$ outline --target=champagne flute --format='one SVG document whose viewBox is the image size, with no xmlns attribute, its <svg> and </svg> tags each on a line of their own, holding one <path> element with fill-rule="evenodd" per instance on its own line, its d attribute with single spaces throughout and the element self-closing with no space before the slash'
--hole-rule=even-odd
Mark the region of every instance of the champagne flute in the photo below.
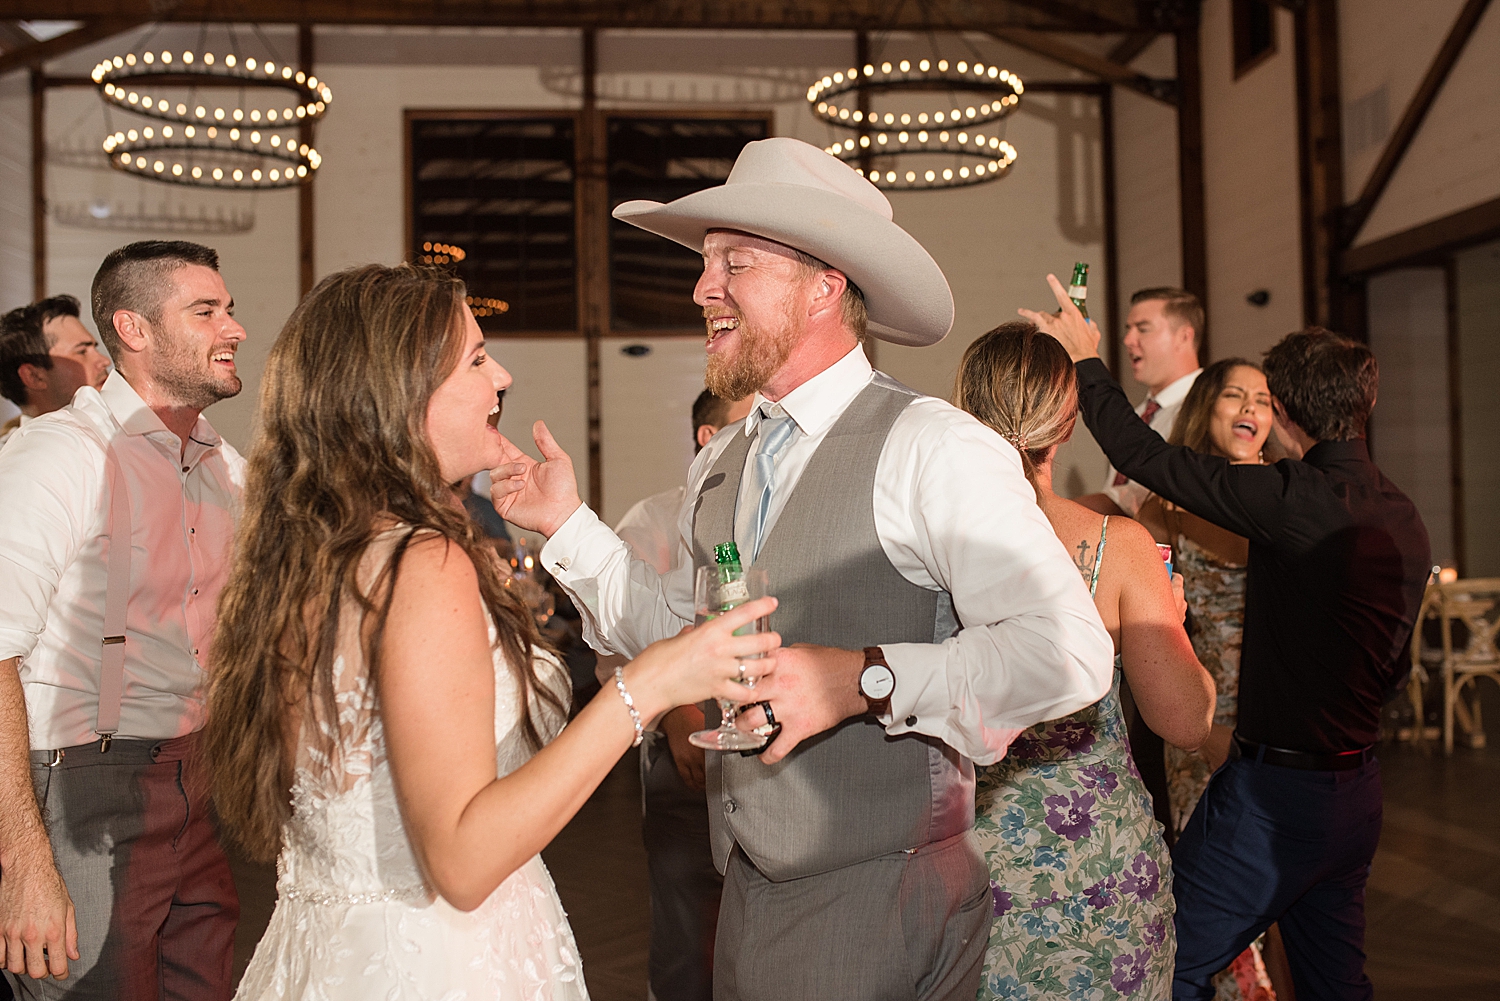
<svg viewBox="0 0 1500 1001">
<path fill-rule="evenodd" d="M 769 588 L 768 575 L 764 569 L 751 568 L 746 570 L 719 565 L 699 567 L 696 572 L 694 594 L 695 624 L 700 626 L 726 611 L 746 602 L 767 596 Z M 693 745 L 710 750 L 725 751 L 757 750 L 767 742 L 767 736 L 743 732 L 734 726 L 736 703 L 731 700 L 718 699 L 722 720 L 717 728 L 692 733 L 688 739 Z M 769 632 L 769 616 L 763 616 L 738 630 L 737 635 Z M 746 687 L 754 687 L 756 676 L 747 672 L 741 676 Z M 748 668 L 749 663 L 765 655 L 741 658 L 741 665 Z"/>
</svg>

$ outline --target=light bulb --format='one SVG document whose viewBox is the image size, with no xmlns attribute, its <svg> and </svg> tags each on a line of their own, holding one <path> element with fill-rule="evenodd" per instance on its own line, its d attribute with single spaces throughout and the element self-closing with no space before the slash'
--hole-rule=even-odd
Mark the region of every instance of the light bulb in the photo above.
<svg viewBox="0 0 1500 1001">
<path fill-rule="evenodd" d="M 255 71 L 258 62 L 252 57 L 245 59 L 245 66 L 248 71 Z"/>
<path fill-rule="evenodd" d="M 203 58 L 204 64 L 211 66 L 215 63 L 215 56 L 211 53 L 205 53 Z"/>
<path fill-rule="evenodd" d="M 191 172 L 191 176 L 195 179 L 201 179 L 203 173 L 202 168 L 198 166 L 194 166 Z"/>
<path fill-rule="evenodd" d="M 932 170 L 927 170 L 924 175 L 924 179 L 928 182 L 931 182 L 935 180 L 935 172 Z"/>
<path fill-rule="evenodd" d="M 180 177 L 183 172 L 182 164 L 178 163 L 173 165 L 172 170 L 173 175 Z"/>
<path fill-rule="evenodd" d="M 889 74 L 892 69 L 892 65 L 889 61 L 881 63 L 881 70 L 883 74 Z"/>
<path fill-rule="evenodd" d="M 212 176 L 214 180 L 223 180 L 224 173 L 222 169 L 215 167 L 212 172 Z"/>
<path fill-rule="evenodd" d="M 904 73 L 909 72 L 911 65 L 910 60 L 902 60 L 899 65 L 900 70 Z"/>
</svg>

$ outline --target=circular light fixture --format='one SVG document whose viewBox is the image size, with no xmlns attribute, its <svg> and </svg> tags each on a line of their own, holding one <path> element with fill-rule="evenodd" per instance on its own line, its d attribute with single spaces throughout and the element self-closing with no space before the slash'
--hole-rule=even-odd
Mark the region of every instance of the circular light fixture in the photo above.
<svg viewBox="0 0 1500 1001">
<path fill-rule="evenodd" d="M 468 295 L 465 300 L 476 318 L 498 315 L 508 312 L 510 307 L 509 303 L 503 300 L 487 297 Z"/>
<path fill-rule="evenodd" d="M 442 264 L 457 263 L 463 261 L 467 255 L 463 249 L 457 246 L 438 242 L 424 241 L 420 261 L 424 264 Z M 475 305 L 471 300 L 470 305 Z"/>
<path fill-rule="evenodd" d="M 113 168 L 162 182 L 193 186 L 240 189 L 284 188 L 309 181 L 323 162 L 317 151 L 294 137 L 276 132 L 321 119 L 334 99 L 326 82 L 271 59 L 163 49 L 113 56 L 96 63 L 90 74 L 106 106 L 164 123 L 117 131 L 106 137 L 101 146 Z M 265 98 L 243 108 L 237 102 L 212 100 L 202 91 L 213 88 L 253 91 Z"/>
<path fill-rule="evenodd" d="M 214 127 L 201 131 L 189 126 L 179 134 L 169 125 L 158 132 L 149 126 L 142 130 L 118 131 L 106 137 L 102 146 L 113 168 L 162 181 L 202 187 L 237 188 L 277 188 L 293 186 L 311 177 L 323 160 L 315 148 L 290 142 L 272 147 L 260 133 L 243 134 L 237 129 L 228 130 L 227 137 Z"/>
<path fill-rule="evenodd" d="M 268 94 L 263 107 L 230 109 L 227 114 L 233 121 L 277 127 L 294 125 L 322 118 L 333 99 L 331 88 L 322 80 L 271 61 L 259 62 L 253 57 L 242 60 L 232 54 L 220 57 L 208 52 L 197 58 L 191 51 L 175 55 L 166 49 L 159 54 L 149 51 L 138 57 L 133 53 L 101 60 L 89 74 L 106 101 L 124 110 L 166 121 L 205 124 L 226 119 L 226 109 L 196 100 L 192 103 L 170 96 L 174 90 L 211 86 L 251 87 L 261 90 L 282 91 L 292 96 L 278 101 Z"/>
<path fill-rule="evenodd" d="M 858 172 L 883 189 L 932 189 L 973 185 L 1003 177 L 1017 158 L 1017 150 L 993 129 L 982 129 L 1014 113 L 1025 90 L 1022 80 L 1005 68 L 966 60 L 922 59 L 915 63 L 907 59 L 868 64 L 822 77 L 809 86 L 805 96 L 814 115 L 829 125 L 857 132 L 857 136 L 832 143 L 824 150 L 846 162 L 859 165 Z M 919 112 L 863 110 L 852 105 L 871 104 L 870 96 L 893 94 L 934 94 L 930 108 Z M 921 155 L 926 161 L 914 165 L 904 159 L 897 170 L 894 158 Z M 877 155 L 883 162 L 878 169 L 865 167 Z M 866 100 L 848 101 L 850 94 Z"/>
</svg>

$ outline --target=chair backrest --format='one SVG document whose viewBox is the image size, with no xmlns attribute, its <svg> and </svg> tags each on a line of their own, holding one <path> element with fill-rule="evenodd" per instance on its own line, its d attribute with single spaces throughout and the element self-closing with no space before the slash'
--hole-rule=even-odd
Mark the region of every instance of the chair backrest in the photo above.
<svg viewBox="0 0 1500 1001">
<path fill-rule="evenodd" d="M 1497 629 L 1500 625 L 1500 578 L 1476 578 L 1437 584 L 1430 587 L 1428 593 L 1438 614 L 1442 615 L 1444 655 L 1469 666 L 1500 664 L 1500 653 L 1496 646 Z M 1467 641 L 1456 647 L 1452 628 L 1455 622 L 1462 623 Z"/>
</svg>

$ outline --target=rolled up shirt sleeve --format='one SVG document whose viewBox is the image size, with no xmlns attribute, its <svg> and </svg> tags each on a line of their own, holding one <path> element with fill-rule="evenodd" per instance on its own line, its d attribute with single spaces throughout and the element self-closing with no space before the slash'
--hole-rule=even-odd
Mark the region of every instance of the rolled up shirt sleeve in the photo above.
<svg viewBox="0 0 1500 1001">
<path fill-rule="evenodd" d="M 981 765 L 999 761 L 1016 735 L 1036 723 L 1070 714 L 1102 698 L 1112 685 L 1113 646 L 1078 570 L 1038 506 L 1017 452 L 991 429 L 940 401 L 925 399 L 914 403 L 892 429 L 878 470 L 875 507 L 877 530 L 886 554 L 908 581 L 950 592 L 959 631 L 941 642 L 888 644 L 882 648 L 896 678 L 887 730 L 892 734 L 913 732 L 936 737 Z"/>
<path fill-rule="evenodd" d="M 4 498 L 5 514 L 0 519 L 0 660 L 31 655 L 47 623 L 48 610 L 65 572 L 79 553 L 88 522 L 95 513 L 101 492 L 102 458 L 88 449 L 75 433 L 44 423 L 32 423 L 0 452 L 0 497 Z"/>
</svg>

